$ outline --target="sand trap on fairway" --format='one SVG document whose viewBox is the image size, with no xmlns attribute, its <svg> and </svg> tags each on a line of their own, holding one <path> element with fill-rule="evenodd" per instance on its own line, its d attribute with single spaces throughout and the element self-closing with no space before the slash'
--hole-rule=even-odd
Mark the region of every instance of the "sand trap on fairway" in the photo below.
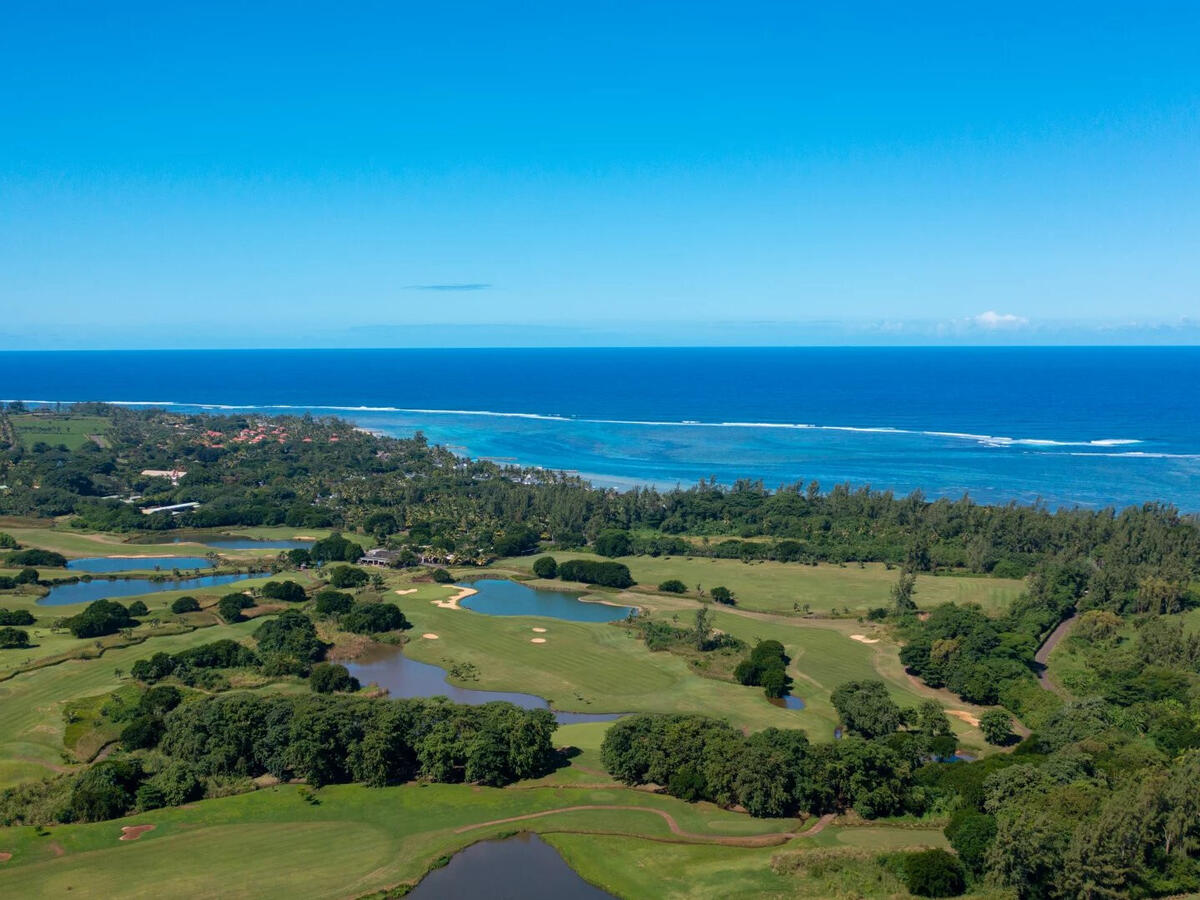
<svg viewBox="0 0 1200 900">
<path fill-rule="evenodd" d="M 0 852 L 0 862 L 6 862 L 12 859 L 12 854 L 8 852 Z"/>
<path fill-rule="evenodd" d="M 433 640 L 438 640 L 439 636 L 434 633 L 425 633 L 420 636 L 424 639 Z"/>
<path fill-rule="evenodd" d="M 448 609 L 462 609 L 458 602 L 477 593 L 477 590 L 470 588 L 462 588 L 457 594 L 444 600 L 435 600 L 431 602 L 438 607 Z"/>
<path fill-rule="evenodd" d="M 548 630 L 543 627 L 532 627 L 532 631 L 536 633 L 544 633 Z"/>
<path fill-rule="evenodd" d="M 849 637 L 853 640 L 866 644 L 874 644 L 879 642 L 879 639 L 868 638 L 861 634 L 851 634 Z"/>
<path fill-rule="evenodd" d="M 537 644 L 544 644 L 547 640 L 544 638 L 532 638 L 530 642 Z"/>
<path fill-rule="evenodd" d="M 977 727 L 980 723 L 978 717 L 971 713 L 963 710 L 946 710 L 948 715 L 954 716 L 971 725 Z"/>
<path fill-rule="evenodd" d="M 125 826 L 121 829 L 122 833 L 118 840 L 125 841 L 131 841 L 138 840 L 143 833 L 154 829 L 156 826 L 152 824 L 147 825 Z"/>
<path fill-rule="evenodd" d="M 394 592 L 399 595 L 406 595 L 415 593 L 420 589 L 414 588 L 410 589 L 398 589 Z"/>
</svg>

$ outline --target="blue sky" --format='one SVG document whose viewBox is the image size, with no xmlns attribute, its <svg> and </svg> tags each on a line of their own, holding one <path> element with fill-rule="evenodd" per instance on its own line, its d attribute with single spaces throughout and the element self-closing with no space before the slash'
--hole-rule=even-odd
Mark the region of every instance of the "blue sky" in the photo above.
<svg viewBox="0 0 1200 900">
<path fill-rule="evenodd" d="M 8 3 L 0 43 L 0 337 L 12 347 L 277 346 L 595 343 L 1200 343 L 1200 3 L 859 3 L 189 4 Z"/>
</svg>

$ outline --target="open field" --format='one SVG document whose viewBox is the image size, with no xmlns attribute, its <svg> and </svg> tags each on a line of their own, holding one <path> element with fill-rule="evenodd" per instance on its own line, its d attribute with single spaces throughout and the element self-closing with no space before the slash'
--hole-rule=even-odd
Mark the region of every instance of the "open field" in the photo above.
<svg viewBox="0 0 1200 900">
<path fill-rule="evenodd" d="M 203 555 L 214 550 L 199 541 L 187 540 L 171 544 L 169 532 L 165 535 L 166 543 L 151 543 L 135 542 L 126 535 L 79 531 L 65 528 L 32 527 L 26 526 L 0 527 L 0 529 L 12 535 L 23 547 L 34 547 L 58 552 L 70 558 L 93 556 L 123 556 L 130 557 L 175 555 L 190 556 Z M 210 534 L 214 538 L 235 536 L 263 540 L 324 539 L 331 533 L 329 529 L 301 529 L 284 526 L 260 526 L 213 530 Z M 233 559 L 273 558 L 281 551 L 265 548 L 241 550 L 222 549 L 219 555 Z M 370 538 L 350 534 L 348 538 L 364 544 L 370 544 Z M 202 533 L 192 531 L 186 534 L 188 538 Z"/>
<path fill-rule="evenodd" d="M 52 416 L 27 414 L 9 415 L 9 420 L 17 437 L 26 450 L 41 441 L 52 446 L 63 445 L 74 451 L 91 440 L 91 435 L 102 436 L 111 427 L 108 419 L 96 416 L 57 415 Z"/>
<path fill-rule="evenodd" d="M 707 592 L 720 584 L 733 591 L 741 607 L 754 610 L 793 613 L 807 604 L 815 614 L 841 613 L 847 606 L 854 615 L 864 615 L 870 608 L 888 605 L 889 590 L 896 582 L 900 572 L 877 563 L 815 566 L 767 561 L 748 563 L 737 560 L 701 558 L 636 556 L 617 559 L 628 566 L 639 587 L 652 590 L 669 578 L 684 581 L 693 597 L 698 584 Z M 1001 610 L 1025 589 L 1022 580 L 942 575 L 918 575 L 915 599 L 920 608 L 930 608 L 946 602 L 977 603 L 991 614 Z M 494 566 L 530 574 L 535 556 L 503 559 Z M 602 559 L 589 553 L 553 552 L 558 561 L 577 558 Z"/>
</svg>

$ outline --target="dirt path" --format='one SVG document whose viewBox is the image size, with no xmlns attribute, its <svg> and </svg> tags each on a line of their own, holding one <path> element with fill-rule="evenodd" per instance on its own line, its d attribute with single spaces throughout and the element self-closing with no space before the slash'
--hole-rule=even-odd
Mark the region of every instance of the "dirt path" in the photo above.
<svg viewBox="0 0 1200 900">
<path fill-rule="evenodd" d="M 1048 661 L 1051 654 L 1060 641 L 1069 633 L 1076 619 L 1076 614 L 1073 610 L 1071 615 L 1062 621 L 1048 637 L 1035 654 L 1035 662 L 1041 666 L 1038 675 L 1039 681 L 1042 687 L 1061 696 L 1066 696 L 1066 692 L 1049 677 L 1048 670 Z"/>
<path fill-rule="evenodd" d="M 454 833 L 461 833 L 486 827 L 521 822 L 567 812 L 595 810 L 620 810 L 653 813 L 665 820 L 671 833 L 689 842 L 716 844 L 728 846 L 753 847 L 771 846 L 784 843 L 800 835 L 792 832 L 785 832 L 746 836 L 718 836 L 693 833 L 684 831 L 669 813 L 650 807 L 627 805 L 577 805 L 495 820 L 464 826 L 456 829 Z M 824 815 L 821 820 L 803 835 L 816 834 L 828 823 Z"/>
</svg>

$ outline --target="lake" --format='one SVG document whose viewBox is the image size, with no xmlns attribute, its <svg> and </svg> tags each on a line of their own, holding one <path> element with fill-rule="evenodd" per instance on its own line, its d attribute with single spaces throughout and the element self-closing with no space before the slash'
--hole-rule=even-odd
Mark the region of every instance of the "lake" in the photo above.
<svg viewBox="0 0 1200 900">
<path fill-rule="evenodd" d="M 530 587 L 510 580 L 486 578 L 460 584 L 459 586 L 474 589 L 477 593 L 459 602 L 462 607 L 483 614 L 501 616 L 534 616 L 581 622 L 605 623 L 623 619 L 636 610 L 632 607 L 584 601 L 579 594 Z"/>
<path fill-rule="evenodd" d="M 416 900 L 441 900 L 453 897 L 486 897 L 492 900 L 610 900 L 612 895 L 586 882 L 570 868 L 557 851 L 535 834 L 522 833 L 506 839 L 479 842 L 455 854 L 447 865 L 428 874 L 407 896 Z"/>
<path fill-rule="evenodd" d="M 171 591 L 191 591 L 229 584 L 261 576 L 262 572 L 249 574 L 228 574 L 204 576 L 186 579 L 158 581 L 145 578 L 121 579 L 116 580 L 100 579 L 57 585 L 51 588 L 49 594 L 38 601 L 38 605 L 49 606 L 84 604 L 101 599 L 115 599 Z"/>
<path fill-rule="evenodd" d="M 475 705 L 499 701 L 506 701 L 525 709 L 551 708 L 549 702 L 540 696 L 513 692 L 480 690 L 459 687 L 447 682 L 447 672 L 438 666 L 417 661 L 407 657 L 399 647 L 381 646 L 346 664 L 349 672 L 364 685 L 374 682 L 396 698 L 425 698 L 443 696 L 457 703 Z M 555 711 L 556 720 L 561 724 L 615 720 L 622 715 L 612 713 L 592 714 Z"/>
<path fill-rule="evenodd" d="M 211 568 L 214 564 L 205 557 L 185 556 L 165 556 L 161 557 L 148 556 L 135 558 L 97 557 L 70 560 L 67 565 L 68 570 L 99 574 L 132 571 L 186 569 Z"/>
</svg>

